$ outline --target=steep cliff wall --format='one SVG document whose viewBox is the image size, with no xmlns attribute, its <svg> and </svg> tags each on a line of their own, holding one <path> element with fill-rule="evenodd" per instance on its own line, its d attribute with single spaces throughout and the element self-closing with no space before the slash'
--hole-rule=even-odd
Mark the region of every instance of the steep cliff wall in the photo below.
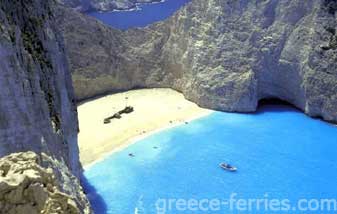
<svg viewBox="0 0 337 214">
<path fill-rule="evenodd" d="M 88 203 L 84 196 L 78 195 L 82 191 L 75 177 L 70 174 L 69 169 L 75 176 L 79 177 L 81 168 L 79 161 L 77 139 L 78 127 L 77 114 L 70 73 L 64 51 L 63 39 L 55 27 L 52 1 L 48 0 L 0 0 L 0 145 L 0 157 L 16 152 L 29 151 L 34 151 L 39 154 L 43 152 L 59 162 L 58 169 L 59 173 L 54 175 L 64 184 L 64 191 L 74 196 L 81 207 L 87 207 Z M 6 202 L 0 197 L 0 207 Z M 5 185 L 0 181 L 0 186 Z"/>
<path fill-rule="evenodd" d="M 67 20 L 59 20 L 64 32 L 77 98 L 82 99 L 109 91 L 129 89 L 136 87 L 170 87 L 183 92 L 186 97 L 204 107 L 227 111 L 254 111 L 259 100 L 265 98 L 277 98 L 288 101 L 312 116 L 319 116 L 330 121 L 337 122 L 337 81 L 336 14 L 337 2 L 333 0 L 308 0 L 305 4 L 300 0 L 235 1 L 227 0 L 222 1 L 212 0 L 194 0 L 169 19 L 142 29 L 134 29 L 124 32 L 112 29 L 93 19 L 67 9 L 62 11 Z"/>
<path fill-rule="evenodd" d="M 35 0 L 30 2 L 20 1 L 0 0 L 0 23 L 0 70 L 0 119 L 0 139 L 1 143 L 0 156 L 19 151 L 33 150 L 37 152 L 44 152 L 66 162 L 75 173 L 79 169 L 78 158 L 77 134 L 78 130 L 77 113 L 71 80 L 66 59 L 64 53 L 62 40 L 53 23 L 53 15 L 48 1 L 41 1 Z"/>
</svg>

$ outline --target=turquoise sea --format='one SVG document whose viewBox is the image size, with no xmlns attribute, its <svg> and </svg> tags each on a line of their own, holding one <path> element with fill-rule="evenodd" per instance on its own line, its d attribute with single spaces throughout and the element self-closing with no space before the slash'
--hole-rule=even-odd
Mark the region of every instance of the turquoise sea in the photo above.
<svg viewBox="0 0 337 214">
<path fill-rule="evenodd" d="M 140 213 L 201 214 L 224 213 L 239 213 L 243 214 L 254 213 L 325 213 L 337 213 L 333 206 L 333 200 L 337 201 L 337 127 L 317 119 L 312 119 L 292 107 L 279 105 L 267 105 L 260 108 L 258 112 L 253 114 L 245 114 L 216 112 L 187 124 L 168 129 L 145 138 L 121 151 L 113 154 L 85 170 L 84 175 L 85 189 L 96 213 L 127 214 Z M 238 172 L 229 172 L 218 167 L 221 162 L 231 163 L 238 168 Z M 133 153 L 135 157 L 130 157 L 128 153 Z M 326 199 L 330 200 L 329 209 L 327 203 Z"/>
<path fill-rule="evenodd" d="M 144 27 L 155 22 L 163 20 L 169 17 L 174 14 L 177 10 L 187 3 L 192 0 L 165 0 L 164 2 L 149 4 L 141 4 L 138 6 L 139 10 L 127 11 L 101 12 L 90 12 L 86 14 L 92 16 L 113 27 L 124 30 L 134 27 Z"/>
<path fill-rule="evenodd" d="M 223 213 L 258 214 L 285 213 L 324 214 L 337 213 L 337 127 L 320 120 L 310 118 L 292 107 L 279 105 L 265 105 L 255 114 L 242 114 L 217 112 L 189 123 L 154 134 L 99 162 L 84 171 L 83 181 L 85 189 L 96 213 L 101 214 L 136 214 L 140 213 L 199 214 Z M 163 3 L 140 5 L 141 10 L 100 13 L 94 12 L 88 14 L 115 28 L 126 29 L 133 27 L 142 27 L 167 18 L 190 0 L 168 0 Z M 239 169 L 236 173 L 225 171 L 218 166 L 223 162 L 230 163 Z M 136 156 L 130 157 L 130 152 Z"/>
</svg>

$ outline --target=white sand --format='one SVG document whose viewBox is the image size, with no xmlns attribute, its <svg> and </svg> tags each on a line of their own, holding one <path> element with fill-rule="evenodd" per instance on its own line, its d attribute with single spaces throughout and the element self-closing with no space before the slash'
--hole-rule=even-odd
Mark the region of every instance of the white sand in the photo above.
<svg viewBox="0 0 337 214">
<path fill-rule="evenodd" d="M 103 158 L 112 152 L 120 150 L 131 143 L 156 131 L 192 120 L 209 114 L 213 111 L 198 107 L 197 105 L 185 99 L 182 94 L 170 89 L 141 89 L 110 95 L 83 103 L 78 106 L 79 123 L 80 127 L 79 139 L 80 158 L 83 165 L 86 166 L 93 162 Z M 128 97 L 127 104 L 133 106 L 135 111 L 129 114 L 123 114 L 121 119 L 113 119 L 110 124 L 103 124 L 104 118 L 108 117 L 121 110 L 126 107 L 126 101 L 125 97 Z"/>
</svg>

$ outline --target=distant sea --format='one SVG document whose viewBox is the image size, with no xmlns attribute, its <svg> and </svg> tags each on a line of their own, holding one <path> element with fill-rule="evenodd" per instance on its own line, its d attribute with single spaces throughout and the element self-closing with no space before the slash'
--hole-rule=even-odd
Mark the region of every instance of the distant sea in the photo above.
<svg viewBox="0 0 337 214">
<path fill-rule="evenodd" d="M 137 10 L 124 11 L 102 12 L 88 12 L 87 14 L 91 16 L 95 17 L 104 23 L 113 27 L 124 30 L 135 27 L 144 27 L 148 25 L 165 19 L 169 17 L 174 14 L 177 10 L 190 1 L 191 0 L 167 0 L 158 3 L 144 4 L 139 4 Z"/>
<path fill-rule="evenodd" d="M 320 120 L 310 118 L 297 110 L 288 106 L 277 106 L 265 105 L 255 114 L 245 114 L 216 112 L 187 124 L 168 129 L 150 136 L 110 156 L 87 169 L 84 173 L 85 189 L 96 213 L 126 214 L 141 213 L 199 214 L 226 213 L 256 213 L 261 214 L 268 213 L 333 213 L 337 212 L 327 208 L 322 201 L 326 199 L 337 199 L 337 127 Z M 229 172 L 218 167 L 221 162 L 230 163 L 238 168 L 238 172 Z M 250 208 L 246 204 L 252 199 Z M 254 200 L 261 200 L 258 206 Z M 130 152 L 135 157 L 129 157 Z"/>
</svg>

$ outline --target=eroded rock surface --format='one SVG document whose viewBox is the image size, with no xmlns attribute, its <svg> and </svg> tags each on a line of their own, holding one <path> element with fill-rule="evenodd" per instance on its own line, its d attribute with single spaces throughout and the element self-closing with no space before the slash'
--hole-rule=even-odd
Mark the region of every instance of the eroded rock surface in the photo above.
<svg viewBox="0 0 337 214">
<path fill-rule="evenodd" d="M 32 152 L 27 152 L 23 153 L 15 153 L 0 159 L 0 213 L 13 214 L 17 213 L 42 214 L 49 214 L 54 213 L 71 214 L 90 213 L 90 209 L 82 189 L 76 179 L 62 163 L 43 154 L 40 156 Z M 67 181 L 72 180 L 71 183 Z"/>
<path fill-rule="evenodd" d="M 18 1 L 6 0 L 0 0 L 0 127 L 0 157 L 15 152 L 27 151 L 44 152 L 65 162 L 77 176 L 80 172 L 77 140 L 78 126 L 76 104 L 67 59 L 64 53 L 64 46 L 62 36 L 57 29 L 54 22 L 55 18 L 53 12 L 53 1 L 47 0 Z"/>
<path fill-rule="evenodd" d="M 120 31 L 110 28 L 91 18 L 64 8 L 61 13 L 66 19 L 58 18 L 65 36 L 68 55 L 70 60 L 74 86 L 77 99 L 83 99 L 107 92 L 142 87 L 169 87 L 183 92 L 186 97 L 203 107 L 226 111 L 237 111 L 244 112 L 255 111 L 259 100 L 266 98 L 278 98 L 290 102 L 311 116 L 317 116 L 329 121 L 337 122 L 337 73 L 336 18 L 337 2 L 333 0 L 309 0 L 304 4 L 302 0 L 274 0 L 258 1 L 242 0 L 238 1 L 224 0 L 194 0 L 169 19 L 145 28 Z"/>
<path fill-rule="evenodd" d="M 55 24 L 54 10 L 55 2 L 51 0 L 0 0 L 0 157 L 17 152 L 33 151 L 39 154 L 48 154 L 40 157 L 32 153 L 14 154 L 0 160 L 0 213 L 60 213 L 90 213 L 89 204 L 82 192 L 78 179 L 81 171 L 77 141 L 78 126 L 76 104 L 67 59 L 64 52 L 63 39 Z"/>
</svg>

